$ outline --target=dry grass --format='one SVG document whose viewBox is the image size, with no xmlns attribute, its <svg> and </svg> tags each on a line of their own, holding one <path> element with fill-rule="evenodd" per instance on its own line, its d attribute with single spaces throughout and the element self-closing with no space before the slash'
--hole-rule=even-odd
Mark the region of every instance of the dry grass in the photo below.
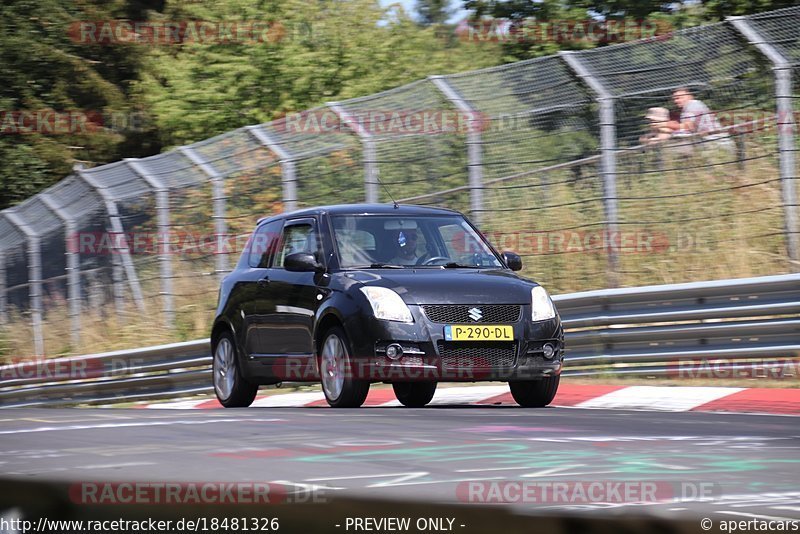
<svg viewBox="0 0 800 534">
<path fill-rule="evenodd" d="M 188 277 L 174 279 L 174 291 L 176 295 L 193 295 L 189 297 L 175 297 L 175 330 L 167 329 L 161 308 L 162 302 L 158 296 L 145 299 L 146 313 L 141 313 L 130 301 L 118 315 L 113 302 L 100 309 L 84 309 L 81 318 L 81 347 L 71 347 L 71 323 L 66 306 L 62 303 L 50 306 L 45 316 L 44 343 L 48 356 L 58 356 L 94 353 L 198 339 L 209 335 L 216 305 L 217 289 L 216 281 L 211 276 L 194 280 Z M 9 325 L 0 331 L 0 356 L 7 362 L 30 358 L 33 353 L 33 331 L 30 319 L 13 312 Z M 143 289 L 146 295 L 157 295 L 157 289 L 152 290 L 146 285 Z"/>
<path fill-rule="evenodd" d="M 631 286 L 753 276 L 780 273 L 788 270 L 783 233 L 783 213 L 777 167 L 768 147 L 749 140 L 748 157 L 755 157 L 742 170 L 737 163 L 716 166 L 701 158 L 664 154 L 663 171 L 657 171 L 651 153 L 620 158 L 618 185 L 620 227 L 629 236 L 642 235 L 651 245 L 620 252 L 620 285 Z M 499 249 L 515 249 L 525 256 L 525 274 L 541 282 L 553 293 L 559 293 L 608 287 L 607 254 L 585 242 L 570 243 L 571 236 L 598 235 L 605 219 L 598 168 L 588 165 L 579 176 L 568 170 L 496 184 L 485 191 L 486 207 L 483 226 Z M 99 309 L 83 309 L 80 347 L 70 346 L 70 323 L 65 302 L 46 302 L 45 343 L 47 356 L 90 353 L 202 338 L 208 336 L 216 303 L 218 283 L 208 259 L 195 263 L 176 261 L 174 287 L 176 318 L 174 331 L 165 327 L 155 262 L 151 261 L 137 271 L 143 282 L 146 309 L 143 314 L 130 303 L 118 314 L 112 302 Z M 31 320 L 12 312 L 10 324 L 0 327 L 0 358 L 7 360 L 24 358 L 33 352 Z M 646 378 L 612 379 L 656 383 Z M 536 242 L 542 234 L 546 240 L 544 247 Z M 189 227 L 200 222 L 186 221 Z"/>
</svg>

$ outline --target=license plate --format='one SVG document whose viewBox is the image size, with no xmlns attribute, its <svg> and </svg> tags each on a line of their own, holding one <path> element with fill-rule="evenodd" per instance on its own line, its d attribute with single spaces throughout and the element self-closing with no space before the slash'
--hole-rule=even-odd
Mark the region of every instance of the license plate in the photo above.
<svg viewBox="0 0 800 534">
<path fill-rule="evenodd" d="M 444 336 L 446 341 L 509 341 L 513 340 L 513 327 L 510 325 L 488 325 L 484 326 L 472 325 L 446 325 L 444 328 Z"/>
</svg>

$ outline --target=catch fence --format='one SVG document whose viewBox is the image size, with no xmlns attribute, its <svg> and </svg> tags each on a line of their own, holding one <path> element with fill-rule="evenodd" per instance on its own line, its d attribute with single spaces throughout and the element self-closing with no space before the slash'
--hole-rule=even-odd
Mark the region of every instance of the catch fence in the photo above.
<svg viewBox="0 0 800 534">
<path fill-rule="evenodd" d="M 469 213 L 499 249 L 513 249 L 524 257 L 525 272 L 556 293 L 639 285 L 778 274 L 796 271 L 800 266 L 795 118 L 798 102 L 794 85 L 800 66 L 800 6 L 679 31 L 653 39 L 551 56 L 470 72 L 429 78 L 375 95 L 330 104 L 264 124 L 245 127 L 152 157 L 82 169 L 38 195 L 0 213 L 0 350 L 7 354 L 75 354 L 84 346 L 103 347 L 105 336 L 127 346 L 193 337 L 209 328 L 219 281 L 235 263 L 257 217 L 305 206 L 359 201 L 386 202 L 390 195 L 403 202 L 451 207 Z M 708 105 L 721 127 L 712 134 L 677 136 L 658 142 L 643 142 L 649 108 L 670 107 L 673 91 L 682 86 Z"/>
</svg>

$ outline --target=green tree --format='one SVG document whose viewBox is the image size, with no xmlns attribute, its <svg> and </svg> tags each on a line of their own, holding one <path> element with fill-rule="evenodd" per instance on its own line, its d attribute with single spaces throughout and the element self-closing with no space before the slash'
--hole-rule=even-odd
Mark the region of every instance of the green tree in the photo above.
<svg viewBox="0 0 800 534">
<path fill-rule="evenodd" d="M 427 26 L 434 24 L 443 24 L 447 22 L 449 18 L 453 15 L 454 11 L 450 6 L 449 0 L 417 0 L 415 8 L 421 24 Z"/>
<path fill-rule="evenodd" d="M 0 5 L 0 108 L 3 118 L 0 146 L 0 207 L 4 208 L 61 179 L 70 171 L 74 161 L 97 163 L 159 151 L 148 133 L 111 129 L 111 117 L 126 117 L 141 108 L 129 91 L 140 64 L 139 53 L 123 45 L 102 45 L 83 42 L 73 30 L 76 21 L 139 17 L 146 4 L 119 0 L 77 3 L 69 0 L 17 0 Z M 51 111 L 76 120 L 53 131 L 45 131 L 43 124 L 55 125 Z M 44 120 L 39 124 L 21 120 L 32 112 Z"/>
<path fill-rule="evenodd" d="M 796 0 L 704 0 L 702 3 L 704 10 L 705 18 L 709 20 L 722 20 L 727 16 L 746 15 L 798 5 Z"/>
<path fill-rule="evenodd" d="M 581 37 L 571 38 L 555 30 L 554 22 L 559 24 L 566 22 L 572 30 L 579 27 L 571 23 L 584 21 L 589 18 L 586 8 L 569 4 L 558 0 L 533 1 L 529 0 L 464 0 L 464 7 L 472 11 L 470 24 L 480 32 L 494 31 L 490 25 L 490 20 L 507 21 L 510 26 L 507 31 L 508 39 L 504 36 L 499 39 L 502 44 L 503 62 L 510 62 L 554 54 L 561 50 L 580 50 L 597 46 L 597 41 Z M 498 24 L 498 28 L 502 28 L 503 23 Z"/>
<path fill-rule="evenodd" d="M 272 27 L 263 42 L 189 43 L 155 49 L 148 57 L 147 74 L 137 88 L 154 113 L 164 144 L 173 145 L 195 141 L 244 125 L 263 122 L 331 101 L 366 95 L 401 85 L 428 75 L 457 72 L 496 64 L 499 59 L 496 49 L 441 39 L 433 28 L 422 28 L 406 13 L 399 9 L 386 10 L 371 0 L 354 0 L 343 2 L 292 0 L 249 3 L 233 0 L 221 0 L 215 3 L 169 4 L 162 15 L 154 18 L 218 21 L 263 21 Z"/>
</svg>

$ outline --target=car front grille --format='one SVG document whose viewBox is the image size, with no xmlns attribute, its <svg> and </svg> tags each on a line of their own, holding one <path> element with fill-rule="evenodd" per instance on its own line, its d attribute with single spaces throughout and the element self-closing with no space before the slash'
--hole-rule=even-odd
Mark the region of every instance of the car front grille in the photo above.
<svg viewBox="0 0 800 534">
<path fill-rule="evenodd" d="M 430 321 L 437 323 L 513 323 L 519 320 L 521 312 L 521 305 L 423 305 L 422 309 Z M 479 310 L 481 318 L 476 321 L 471 316 L 470 312 L 473 308 Z"/>
<path fill-rule="evenodd" d="M 438 341 L 437 347 L 444 369 L 477 369 L 507 368 L 514 365 L 515 357 L 515 342 L 458 342 Z"/>
</svg>

